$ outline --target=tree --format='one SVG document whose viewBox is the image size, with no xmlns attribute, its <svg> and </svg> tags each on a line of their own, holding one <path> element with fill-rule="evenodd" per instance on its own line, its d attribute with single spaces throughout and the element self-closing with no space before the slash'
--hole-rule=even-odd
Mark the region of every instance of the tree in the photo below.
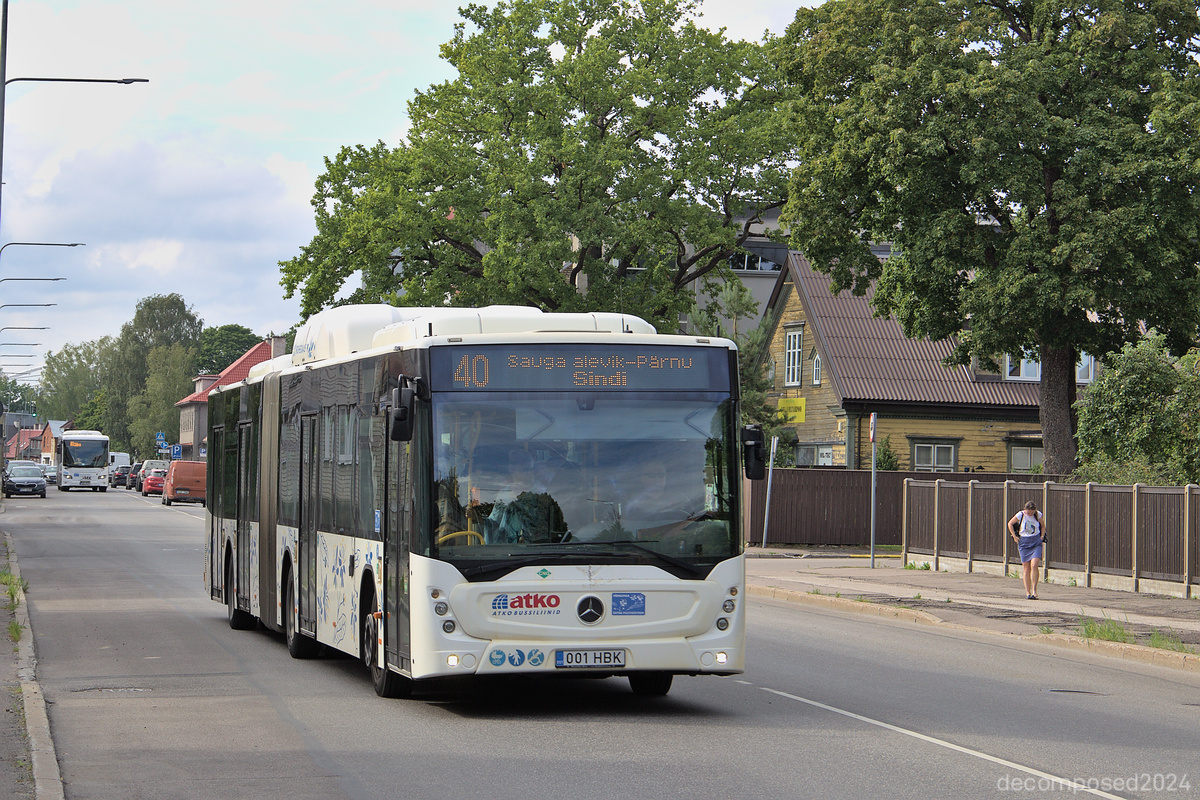
<svg viewBox="0 0 1200 800">
<path fill-rule="evenodd" d="M 21 383 L 16 379 L 12 378 L 0 372 L 0 401 L 8 411 L 18 411 L 35 408 L 38 400 L 38 391 L 32 386 Z"/>
<path fill-rule="evenodd" d="M 41 377 L 41 410 L 44 418 L 66 420 L 76 418 L 101 389 L 102 364 L 114 345 L 113 337 L 103 337 L 97 341 L 64 345 L 59 351 L 47 353 Z"/>
<path fill-rule="evenodd" d="M 1111 355 L 1107 367 L 1090 386 L 1084 398 L 1078 402 L 1080 473 L 1088 477 L 1111 472 L 1119 465 L 1136 465 L 1134 470 L 1121 466 L 1119 473 L 1145 475 L 1152 479 L 1183 483 L 1200 481 L 1200 353 L 1194 349 L 1177 359 L 1169 355 L 1164 336 L 1152 331 L 1138 343 L 1125 345 L 1120 352 Z"/>
<path fill-rule="evenodd" d="M 200 336 L 199 353 L 197 368 L 199 374 L 218 374 L 243 355 L 252 347 L 263 341 L 263 337 L 259 337 L 246 327 L 234 323 L 218 327 L 208 327 L 203 329 Z"/>
<path fill-rule="evenodd" d="M 148 356 L 148 374 L 144 390 L 129 400 L 128 405 L 130 440 L 135 451 L 144 457 L 155 452 L 155 435 L 160 431 L 165 433 L 169 442 L 177 442 L 179 437 L 180 413 L 174 404 L 191 392 L 197 354 L 196 348 L 175 343 L 170 345 L 152 348 Z"/>
<path fill-rule="evenodd" d="M 172 293 L 167 295 L 154 295 L 138 301 L 133 319 L 123 325 L 110 360 L 102 366 L 101 380 L 105 388 L 108 402 L 102 430 L 114 440 L 137 446 L 132 436 L 132 426 L 135 419 L 130 413 L 130 400 L 146 390 L 150 372 L 149 355 L 154 348 L 168 348 L 175 343 L 191 349 L 193 355 L 187 366 L 192 372 L 185 390 L 174 399 L 178 400 L 191 393 L 190 379 L 194 375 L 195 357 L 203 324 L 179 294 Z"/>
<path fill-rule="evenodd" d="M 780 46 L 779 57 L 798 94 L 791 123 L 799 147 L 784 223 L 791 226 L 792 242 L 831 274 L 835 286 L 861 292 L 876 279 L 875 309 L 897 317 L 908 336 L 957 337 L 953 362 L 994 364 L 1004 353 L 1041 359 L 1041 418 L 1047 473 L 1069 473 L 1074 467 L 1074 367 L 1082 351 L 1101 356 L 1137 339 L 1144 324 L 1159 328 L 1172 352 L 1182 353 L 1194 341 L 1200 316 L 1197 237 L 1200 218 L 1198 33 L 1200 22 L 1194 0 L 1170 0 L 1150 5 L 1124 0 L 1086 6 L 991 0 L 832 0 L 816 9 L 801 9 Z M 883 264 L 869 252 L 870 241 L 891 241 L 895 254 Z"/>
<path fill-rule="evenodd" d="M 616 310 L 642 315 L 672 333 L 694 302 L 687 288 L 707 279 L 733 279 L 727 260 L 783 201 L 787 178 L 780 98 L 764 48 L 695 26 L 693 0 L 502 0 L 490 8 L 469 4 L 441 56 L 458 70 L 458 77 L 419 93 L 409 104 L 410 130 L 399 146 L 345 147 L 327 163 L 313 200 L 318 233 L 297 257 L 280 264 L 287 297 L 299 292 L 305 317 L 332 303 L 348 277 L 360 272 L 362 285 L 346 301 L 468 306 L 502 303 L 529 304 L 553 311 Z"/>
</svg>

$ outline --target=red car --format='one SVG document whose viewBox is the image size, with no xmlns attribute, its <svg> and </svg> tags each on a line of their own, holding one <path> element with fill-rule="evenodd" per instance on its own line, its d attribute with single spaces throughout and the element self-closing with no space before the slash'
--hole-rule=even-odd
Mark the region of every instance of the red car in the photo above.
<svg viewBox="0 0 1200 800">
<path fill-rule="evenodd" d="M 152 494 L 162 495 L 166 474 L 166 470 L 162 469 L 154 469 L 144 478 L 141 494 L 145 496 Z"/>
</svg>

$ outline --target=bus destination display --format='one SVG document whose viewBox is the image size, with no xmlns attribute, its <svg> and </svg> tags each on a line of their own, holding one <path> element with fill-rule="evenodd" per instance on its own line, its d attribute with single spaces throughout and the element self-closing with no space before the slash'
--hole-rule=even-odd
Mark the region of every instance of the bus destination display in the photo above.
<svg viewBox="0 0 1200 800">
<path fill-rule="evenodd" d="M 728 351 L 723 348 L 665 346 L 505 345 L 483 345 L 476 347 L 451 346 L 431 350 L 432 385 L 435 390 L 493 390 L 507 391 L 530 390 L 562 391 L 579 390 L 728 390 Z"/>
</svg>

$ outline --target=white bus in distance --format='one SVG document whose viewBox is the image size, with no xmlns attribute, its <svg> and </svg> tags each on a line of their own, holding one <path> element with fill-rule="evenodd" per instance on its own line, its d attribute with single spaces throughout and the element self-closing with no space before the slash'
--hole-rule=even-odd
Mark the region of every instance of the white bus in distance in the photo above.
<svg viewBox="0 0 1200 800">
<path fill-rule="evenodd" d="M 94 491 L 106 492 L 108 487 L 109 451 L 109 437 L 95 430 L 72 430 L 63 432 L 58 446 L 58 489 L 63 492 L 73 488 L 88 488 Z"/>
<path fill-rule="evenodd" d="M 762 432 L 739 424 L 736 345 L 725 339 L 659 334 L 643 319 L 614 313 L 550 314 L 528 307 L 432 308 L 343 306 L 315 315 L 298 331 L 292 353 L 255 366 L 245 381 L 209 393 L 208 472 L 204 582 L 211 598 L 224 603 L 231 628 L 265 627 L 282 633 L 292 657 L 311 657 L 322 645 L 362 659 L 380 696 L 406 696 L 424 681 L 440 677 L 514 673 L 592 677 L 625 676 L 637 695 L 665 695 L 675 675 L 730 675 L 744 671 L 745 623 L 742 477 L 764 476 Z"/>
</svg>

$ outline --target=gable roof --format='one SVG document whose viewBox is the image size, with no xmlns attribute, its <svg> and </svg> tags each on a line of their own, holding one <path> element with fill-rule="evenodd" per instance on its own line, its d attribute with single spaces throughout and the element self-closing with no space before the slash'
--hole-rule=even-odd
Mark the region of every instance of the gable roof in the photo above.
<svg viewBox="0 0 1200 800">
<path fill-rule="evenodd" d="M 967 366 L 944 367 L 942 361 L 950 355 L 958 342 L 954 340 L 907 339 L 895 317 L 876 317 L 871 303 L 874 293 L 874 283 L 862 297 L 845 290 L 836 295 L 830 290 L 830 276 L 817 272 L 801 253 L 790 253 L 786 273 L 799 293 L 804 311 L 828 363 L 821 365 L 830 372 L 842 404 L 863 402 L 1017 408 L 1036 409 L 1039 404 L 1039 384 L 1032 382 L 1007 381 L 992 375 L 977 375 Z M 770 303 L 776 303 L 783 289 L 784 274 Z"/>
<path fill-rule="evenodd" d="M 206 402 L 208 394 L 216 388 L 240 382 L 247 377 L 252 367 L 272 357 L 272 343 L 270 339 L 266 339 L 251 348 L 219 374 L 217 381 L 213 383 L 204 389 L 196 391 L 174 404 L 180 406 L 192 403 L 202 403 Z"/>
</svg>

